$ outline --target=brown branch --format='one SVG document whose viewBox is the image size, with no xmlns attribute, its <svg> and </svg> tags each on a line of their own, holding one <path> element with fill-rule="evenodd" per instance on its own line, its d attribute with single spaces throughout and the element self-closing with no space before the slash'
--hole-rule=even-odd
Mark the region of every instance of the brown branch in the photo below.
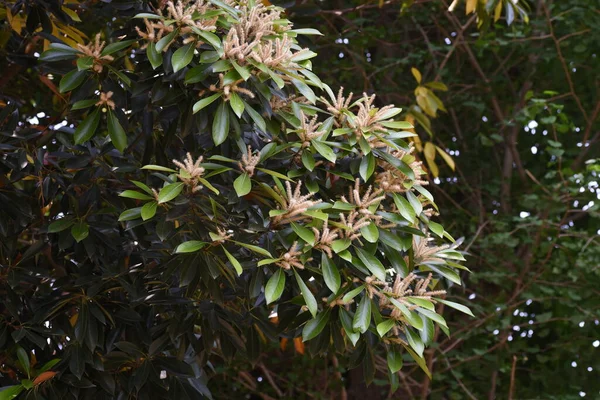
<svg viewBox="0 0 600 400">
<path fill-rule="evenodd" d="M 513 400 L 514 391 L 515 385 L 515 379 L 516 367 L 517 359 L 516 355 L 513 355 L 513 361 L 511 371 L 510 383 L 509 394 L 508 400 Z"/>
</svg>

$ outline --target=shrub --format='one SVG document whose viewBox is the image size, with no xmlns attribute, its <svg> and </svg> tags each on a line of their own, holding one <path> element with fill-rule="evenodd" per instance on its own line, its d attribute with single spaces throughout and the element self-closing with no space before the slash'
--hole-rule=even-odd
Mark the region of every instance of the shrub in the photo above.
<svg viewBox="0 0 600 400">
<path fill-rule="evenodd" d="M 398 118 L 401 108 L 374 106 L 375 95 L 352 96 L 334 92 L 310 71 L 313 52 L 298 45 L 297 36 L 319 34 L 313 29 L 294 30 L 278 8 L 254 2 L 168 1 L 163 7 L 122 8 L 118 21 L 84 46 L 65 43 L 55 38 L 39 59 L 46 74 L 62 75 L 57 90 L 56 122 L 53 129 L 33 132 L 19 123 L 19 110 L 11 104 L 2 110 L 4 156 L 0 161 L 3 173 L 0 226 L 3 238 L 0 289 L 5 300 L 0 317 L 0 342 L 5 376 L 15 385 L 0 393 L 2 399 L 24 392 L 27 397 L 114 398 L 196 398 L 210 395 L 206 387 L 211 365 L 240 358 L 256 363 L 264 345 L 280 338 L 302 338 L 312 355 L 334 352 L 347 355 L 348 365 L 364 364 L 368 382 L 374 377 L 374 348 L 385 346 L 392 383 L 404 359 L 413 359 L 426 371 L 423 350 L 432 340 L 435 323 L 448 334 L 445 320 L 434 309 L 438 302 L 470 314 L 466 307 L 444 300 L 444 283 L 459 284 L 462 255 L 449 233 L 432 219 L 438 211 L 407 139 L 414 135 L 411 124 Z"/>
</svg>

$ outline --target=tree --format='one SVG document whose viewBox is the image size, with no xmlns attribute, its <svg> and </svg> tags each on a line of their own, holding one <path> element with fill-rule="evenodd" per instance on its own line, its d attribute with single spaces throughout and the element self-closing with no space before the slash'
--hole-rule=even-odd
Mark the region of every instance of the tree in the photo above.
<svg viewBox="0 0 600 400">
<path fill-rule="evenodd" d="M 385 347 L 390 382 L 395 390 L 404 359 L 413 361 L 429 374 L 423 352 L 433 339 L 435 329 L 449 329 L 434 305 L 439 304 L 470 314 L 469 308 L 445 299 L 444 285 L 460 284 L 463 256 L 451 235 L 433 220 L 438 210 L 408 138 L 416 136 L 410 123 L 398 117 L 402 110 L 391 105 L 374 106 L 375 95 L 352 96 L 334 92 L 311 71 L 315 53 L 297 44 L 298 35 L 319 35 L 313 28 L 293 29 L 277 7 L 251 2 L 88 3 L 67 7 L 58 2 L 17 3 L 3 10 L 13 31 L 6 44 L 13 73 L 21 82 L 34 76 L 54 95 L 38 98 L 8 89 L 0 117 L 3 147 L 0 228 L 2 232 L 0 286 L 5 302 L 0 309 L 0 345 L 5 389 L 0 397 L 47 398 L 190 398 L 211 397 L 207 385 L 212 366 L 239 359 L 256 364 L 264 346 L 281 338 L 302 339 L 311 355 L 340 353 L 349 367 L 362 363 L 367 383 L 375 377 L 375 350 Z M 82 22 L 93 16 L 109 22 L 102 30 Z"/>
</svg>

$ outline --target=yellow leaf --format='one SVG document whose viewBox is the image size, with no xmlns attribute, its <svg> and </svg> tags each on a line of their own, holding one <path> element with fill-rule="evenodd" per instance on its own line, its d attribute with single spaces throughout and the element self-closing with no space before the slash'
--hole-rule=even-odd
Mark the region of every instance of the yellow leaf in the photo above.
<svg viewBox="0 0 600 400">
<path fill-rule="evenodd" d="M 478 0 L 467 0 L 466 9 L 466 13 L 467 15 L 475 11 Z"/>
<path fill-rule="evenodd" d="M 434 178 L 439 176 L 439 169 L 435 163 L 435 162 L 432 161 L 432 162 L 427 161 L 428 166 L 430 171 Z"/>
<path fill-rule="evenodd" d="M 78 316 L 79 314 L 77 313 L 73 315 L 72 316 L 69 320 L 71 325 L 71 326 L 75 326 L 76 322 L 77 322 Z"/>
<path fill-rule="evenodd" d="M 436 146 L 437 151 L 444 160 L 449 167 L 454 171 L 455 169 L 455 163 L 452 157 L 448 154 L 442 149 L 440 147 Z"/>
<path fill-rule="evenodd" d="M 411 71 L 417 82 L 419 85 L 421 82 L 422 78 L 421 74 L 419 70 L 413 67 L 412 69 L 411 67 Z"/>
<path fill-rule="evenodd" d="M 424 153 L 425 157 L 428 162 L 433 162 L 436 156 L 436 154 L 435 150 L 436 146 L 431 142 L 426 142 L 424 148 Z"/>
<path fill-rule="evenodd" d="M 72 19 L 77 22 L 81 22 L 81 19 L 80 19 L 78 14 L 73 10 L 70 9 L 70 8 L 63 6 L 60 8 Z"/>
<path fill-rule="evenodd" d="M 22 28 L 23 24 L 23 18 L 19 15 L 17 15 L 13 16 L 11 12 L 10 8 L 7 7 L 6 10 L 8 22 L 13 30 L 20 35 L 21 33 Z"/>
<path fill-rule="evenodd" d="M 494 15 L 494 22 L 496 22 L 500 19 L 502 8 L 503 2 L 501 1 L 500 0 L 495 8 Z"/>
</svg>

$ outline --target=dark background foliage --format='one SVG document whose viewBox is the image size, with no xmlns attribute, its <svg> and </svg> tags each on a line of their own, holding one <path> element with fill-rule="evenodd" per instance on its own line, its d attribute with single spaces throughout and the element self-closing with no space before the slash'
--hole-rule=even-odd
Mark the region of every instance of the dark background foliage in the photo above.
<svg viewBox="0 0 600 400">
<path fill-rule="evenodd" d="M 431 382 L 416 366 L 406 365 L 399 374 L 400 388 L 395 398 L 461 399 L 466 398 L 560 399 L 595 398 L 599 392 L 597 345 L 600 338 L 598 299 L 598 268 L 600 264 L 598 206 L 599 111 L 598 74 L 600 2 L 591 0 L 529 2 L 529 22 L 488 19 L 479 28 L 473 14 L 465 16 L 463 3 L 451 14 L 445 1 L 416 1 L 407 2 L 298 1 L 282 4 L 297 27 L 316 27 L 325 35 L 304 44 L 320 54 L 314 62 L 315 72 L 333 87 L 340 85 L 356 93 L 377 91 L 380 104 L 392 103 L 408 109 L 415 104 L 413 66 L 420 70 L 424 81 L 445 82 L 449 90 L 438 94 L 446 109 L 430 119 L 432 133 L 417 125 L 421 140 L 434 142 L 454 158 L 455 172 L 437 157 L 441 175 L 431 183 L 447 230 L 464 235 L 472 272 L 462 293 L 457 287 L 450 295 L 469 298 L 477 319 L 447 312 L 452 337 L 438 336 L 438 345 L 425 353 L 434 378 Z M 47 26 L 48 14 L 58 24 L 72 24 L 69 15 L 45 2 L 33 2 L 19 36 L 5 20 L 1 33 L 0 121 L 3 125 L 0 151 L 11 150 L 11 157 L 0 157 L 1 169 L 45 179 L 22 181 L 23 188 L 41 186 L 45 199 L 55 199 L 51 207 L 86 214 L 92 240 L 75 247 L 71 235 L 58 233 L 53 246 L 86 254 L 100 264 L 110 283 L 99 286 L 83 267 L 79 281 L 43 279 L 49 270 L 64 268 L 51 257 L 58 251 L 41 242 L 24 247 L 23 228 L 45 230 L 43 217 L 54 210 L 40 210 L 38 200 L 7 189 L 8 176 L 0 175 L 0 257 L 28 267 L 0 271 L 6 310 L 24 322 L 18 329 L 0 326 L 0 347 L 17 340 L 39 345 L 50 332 L 38 327 L 55 310 L 28 300 L 28 292 L 51 291 L 54 285 L 83 294 L 60 306 L 92 315 L 91 324 L 104 324 L 110 314 L 117 323 L 107 339 L 87 335 L 86 343 L 108 340 L 127 329 L 128 341 L 119 344 L 113 355 L 116 364 L 136 356 L 136 342 L 159 349 L 158 332 L 146 330 L 154 318 L 146 304 L 158 305 L 167 311 L 178 293 L 154 295 L 136 276 L 136 266 L 153 255 L 139 252 L 136 242 L 144 241 L 147 233 L 137 229 L 129 244 L 113 229 L 111 213 L 127 207 L 112 184 L 116 174 L 134 173 L 130 158 L 98 148 L 79 149 L 80 154 L 58 154 L 59 159 L 27 164 L 26 152 L 12 152 L 16 148 L 33 149 L 61 140 L 61 133 L 47 128 L 61 122 L 65 104 L 55 101 L 56 83 L 46 77 L 56 71 L 38 68 L 35 53 L 43 35 L 31 34 L 38 25 Z M 379 370 L 372 385 L 366 389 L 361 369 L 349 371 L 338 366 L 336 357 L 310 358 L 301 343 L 274 343 L 257 356 L 259 363 L 252 371 L 245 361 L 233 367 L 215 366 L 209 386 L 215 398 L 269 397 L 278 398 L 385 398 L 389 392 L 383 354 L 374 355 Z M 82 2 L 84 31 L 95 32 L 107 22 L 109 35 L 118 35 L 121 26 L 111 26 L 112 17 L 136 14 L 134 3 L 115 1 L 109 4 Z M 194 372 L 174 358 L 130 366 L 136 373 L 123 385 L 139 389 L 147 379 L 146 396 L 151 399 L 162 369 L 184 376 Z M 134 311 L 119 302 L 119 293 L 110 294 L 113 308 L 105 312 L 85 297 L 117 288 L 140 300 Z M 213 313 L 215 322 L 233 318 L 210 309 L 195 310 L 190 307 L 160 329 L 189 330 L 195 312 Z M 65 316 L 55 321 L 54 334 L 78 334 L 77 321 Z M 78 372 L 89 353 L 73 347 L 71 371 Z M 116 384 L 110 373 L 97 372 L 95 379 L 110 388 Z M 26 125 L 25 140 L 10 137 L 17 124 Z M 109 200 L 112 209 L 93 208 L 100 196 Z M 185 380 L 174 379 L 182 392 L 193 390 Z M 145 148 L 165 148 L 158 138 Z M 226 324 L 219 324 L 216 331 L 229 335 Z M 16 282 L 31 282 L 15 292 Z M 167 121 L 173 109 L 166 108 L 163 115 Z M 8 360 L 1 360 L 3 376 Z M 174 155 L 163 155 L 166 164 Z M 52 353 L 39 356 L 51 360 Z"/>
</svg>

